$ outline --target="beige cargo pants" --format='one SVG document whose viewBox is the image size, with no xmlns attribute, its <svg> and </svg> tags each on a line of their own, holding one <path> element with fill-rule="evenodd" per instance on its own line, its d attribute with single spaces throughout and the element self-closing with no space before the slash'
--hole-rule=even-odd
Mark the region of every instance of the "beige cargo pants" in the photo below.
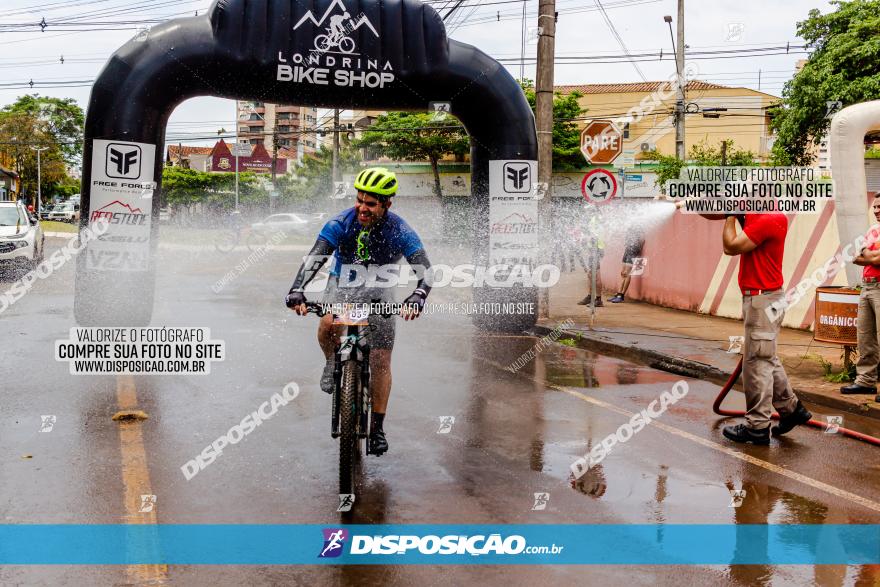
<svg viewBox="0 0 880 587">
<path fill-rule="evenodd" d="M 880 344 L 878 344 L 878 322 L 880 322 L 880 283 L 864 283 L 862 288 L 859 300 L 857 328 L 857 334 L 859 357 L 857 365 L 857 377 L 854 384 L 869 387 L 875 387 L 877 379 L 877 368 L 880 361 Z"/>
<path fill-rule="evenodd" d="M 797 398 L 791 387 L 783 366 L 777 356 L 777 339 L 781 326 L 783 314 L 779 313 L 777 321 L 771 320 L 766 311 L 774 302 L 784 298 L 784 291 L 780 290 L 770 293 L 753 296 L 743 296 L 743 316 L 745 329 L 743 351 L 743 368 L 742 375 L 747 407 L 746 416 L 747 425 L 753 429 L 763 429 L 770 426 L 773 407 L 782 416 L 791 414 L 796 408 Z"/>
</svg>

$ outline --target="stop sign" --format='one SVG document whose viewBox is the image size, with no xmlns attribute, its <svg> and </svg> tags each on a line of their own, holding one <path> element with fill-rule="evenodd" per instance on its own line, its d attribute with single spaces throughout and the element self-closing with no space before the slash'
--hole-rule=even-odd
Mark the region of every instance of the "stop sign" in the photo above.
<svg viewBox="0 0 880 587">
<path fill-rule="evenodd" d="M 622 134 L 611 120 L 592 120 L 584 129 L 581 134 L 580 149 L 588 162 L 596 165 L 610 164 L 621 154 L 623 146 Z"/>
</svg>

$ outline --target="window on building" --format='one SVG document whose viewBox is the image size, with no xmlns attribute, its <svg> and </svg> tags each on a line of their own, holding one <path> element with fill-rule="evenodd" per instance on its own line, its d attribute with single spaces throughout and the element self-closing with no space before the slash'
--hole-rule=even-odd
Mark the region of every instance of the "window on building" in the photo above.
<svg viewBox="0 0 880 587">
<path fill-rule="evenodd" d="M 264 127 L 258 126 L 252 126 L 250 127 L 249 128 L 250 132 L 255 132 L 257 133 L 262 132 L 263 128 Z"/>
<path fill-rule="evenodd" d="M 291 143 L 290 139 L 280 139 L 277 141 L 279 146 L 288 147 L 289 147 Z"/>
<path fill-rule="evenodd" d="M 250 144 L 255 145 L 259 144 L 263 142 L 262 139 L 251 139 L 250 142 Z"/>
<path fill-rule="evenodd" d="M 254 121 L 260 120 L 260 116 L 256 113 L 251 113 L 249 119 L 249 120 Z"/>
<path fill-rule="evenodd" d="M 286 133 L 290 132 L 290 126 L 286 125 L 280 125 L 282 126 L 278 126 L 278 131 L 281 133 Z"/>
<path fill-rule="evenodd" d="M 252 101 L 251 104 L 254 108 L 261 108 L 265 106 L 264 102 L 260 101 Z"/>
<path fill-rule="evenodd" d="M 281 112 L 277 113 L 277 119 L 280 120 L 289 120 L 290 118 L 291 113 L 287 112 Z"/>
</svg>

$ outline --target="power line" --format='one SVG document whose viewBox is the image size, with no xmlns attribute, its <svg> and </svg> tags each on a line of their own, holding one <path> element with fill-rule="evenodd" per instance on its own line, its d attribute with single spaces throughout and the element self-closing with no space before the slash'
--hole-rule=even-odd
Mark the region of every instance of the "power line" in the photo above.
<svg viewBox="0 0 880 587">
<path fill-rule="evenodd" d="M 642 71 L 638 66 L 636 61 L 632 59 L 628 50 L 622 38 L 611 20 L 608 16 L 607 13 L 600 0 L 594 0 L 601 13 L 606 24 L 626 56 L 644 82 L 648 80 Z"/>
</svg>

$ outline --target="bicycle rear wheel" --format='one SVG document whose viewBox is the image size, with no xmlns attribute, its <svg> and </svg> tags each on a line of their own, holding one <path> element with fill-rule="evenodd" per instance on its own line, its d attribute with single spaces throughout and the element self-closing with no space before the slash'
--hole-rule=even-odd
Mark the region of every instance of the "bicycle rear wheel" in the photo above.
<svg viewBox="0 0 880 587">
<path fill-rule="evenodd" d="M 340 386 L 340 427 L 339 450 L 339 494 L 350 494 L 354 493 L 360 449 L 357 432 L 358 408 L 357 401 L 358 389 L 360 385 L 360 368 L 356 361 L 350 360 L 343 363 Z"/>
</svg>

